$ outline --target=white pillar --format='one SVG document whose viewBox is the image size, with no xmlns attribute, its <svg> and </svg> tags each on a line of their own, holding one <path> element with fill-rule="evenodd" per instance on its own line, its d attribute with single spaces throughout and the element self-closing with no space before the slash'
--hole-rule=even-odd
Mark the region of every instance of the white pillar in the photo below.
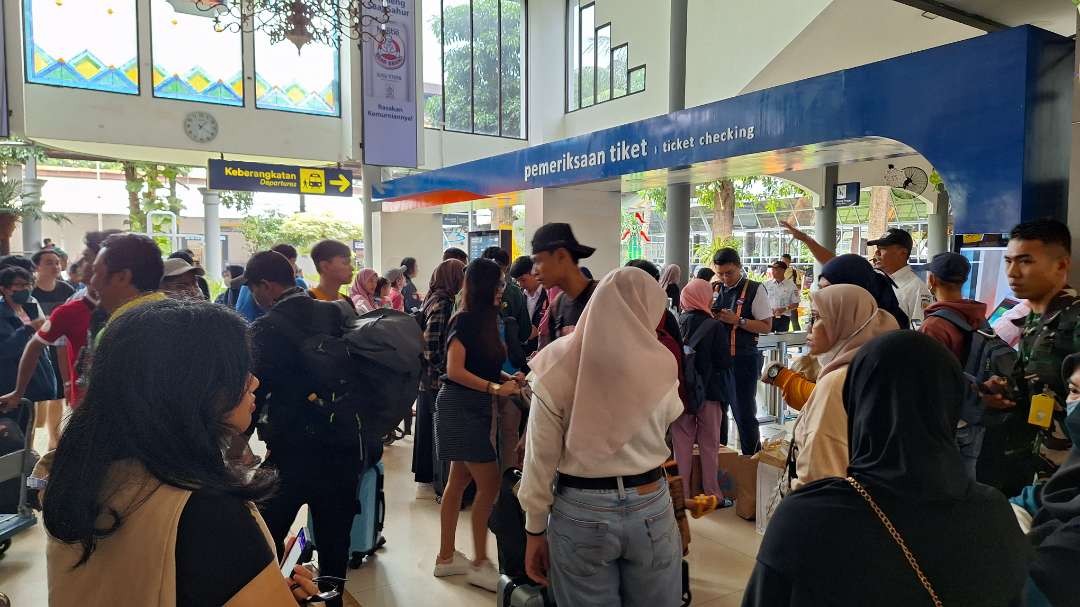
<svg viewBox="0 0 1080 607">
<path fill-rule="evenodd" d="M 526 191 L 523 196 L 526 202 L 526 255 L 532 252 L 528 249 L 534 231 L 545 223 L 562 222 L 570 224 L 579 243 L 598 249 L 593 256 L 582 261 L 581 265 L 588 267 L 597 279 L 619 266 L 620 258 L 620 225 L 621 197 L 619 192 L 566 188 L 548 188 Z"/>
<path fill-rule="evenodd" d="M 42 188 L 46 181 L 37 178 L 36 158 L 29 156 L 23 171 L 22 186 L 22 203 L 29 205 L 40 205 Z M 22 220 L 22 229 L 23 251 L 32 254 L 41 248 L 42 242 L 42 223 L 40 219 L 24 216 Z"/>
<path fill-rule="evenodd" d="M 838 180 L 838 165 L 829 165 L 824 168 L 819 189 L 821 193 L 815 206 L 815 219 L 814 236 L 816 241 L 832 252 L 836 253 L 836 228 L 837 216 L 835 204 L 835 193 Z M 822 264 L 815 262 L 814 267 L 814 276 L 817 277 L 821 273 Z"/>
<path fill-rule="evenodd" d="M 949 200 L 947 191 L 942 188 L 936 192 L 933 202 L 927 204 L 928 214 L 927 245 L 927 260 L 938 254 L 949 250 L 948 226 L 949 212 Z"/>
<path fill-rule="evenodd" d="M 220 204 L 220 197 L 218 192 L 205 188 L 198 189 L 203 196 L 204 214 L 204 267 L 209 280 L 220 280 L 222 272 L 222 256 L 220 218 L 219 214 Z"/>
<path fill-rule="evenodd" d="M 364 267 L 373 268 L 380 272 L 386 270 L 379 266 L 372 265 L 378 259 L 375 254 L 376 248 L 374 241 L 376 229 L 374 222 L 374 214 L 381 209 L 381 203 L 374 201 L 372 193 L 376 182 L 381 182 L 381 168 L 369 165 L 363 165 L 361 170 L 362 186 L 362 193 L 364 260 Z"/>
<path fill-rule="evenodd" d="M 367 265 L 381 274 L 390 268 L 397 267 L 406 256 L 417 258 L 418 274 L 414 281 L 420 291 L 425 292 L 432 272 L 442 259 L 442 213 L 429 210 L 405 212 L 374 212 L 372 218 L 371 247 L 367 252 L 369 262 Z"/>
</svg>

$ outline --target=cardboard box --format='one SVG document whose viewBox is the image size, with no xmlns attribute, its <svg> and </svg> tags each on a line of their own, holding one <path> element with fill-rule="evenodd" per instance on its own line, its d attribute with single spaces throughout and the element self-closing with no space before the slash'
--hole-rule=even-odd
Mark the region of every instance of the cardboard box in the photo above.
<svg viewBox="0 0 1080 607">
<path fill-rule="evenodd" d="M 773 502 L 776 496 L 777 485 L 781 477 L 782 467 L 774 465 L 774 460 L 767 458 L 760 458 L 758 462 L 756 496 L 756 529 L 760 534 L 764 534 L 769 521 L 773 513 Z"/>
<path fill-rule="evenodd" d="M 753 520 L 756 513 L 756 493 L 757 463 L 752 457 L 744 455 L 723 445 L 718 452 L 718 467 L 728 474 L 734 485 L 735 510 L 737 515 L 747 520 Z"/>
</svg>

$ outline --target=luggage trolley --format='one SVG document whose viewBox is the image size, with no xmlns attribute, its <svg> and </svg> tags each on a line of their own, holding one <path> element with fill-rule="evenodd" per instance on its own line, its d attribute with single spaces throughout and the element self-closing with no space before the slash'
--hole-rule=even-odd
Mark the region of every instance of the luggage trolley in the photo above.
<svg viewBox="0 0 1080 607">
<path fill-rule="evenodd" d="M 27 481 L 29 464 L 32 460 L 31 430 L 34 425 L 35 406 L 28 400 L 24 399 L 20 402 L 19 420 L 26 419 L 24 430 L 24 447 L 11 453 L 0 456 L 0 482 L 18 479 L 20 488 L 18 505 L 15 513 L 0 513 L 0 557 L 8 550 L 12 543 L 12 537 L 37 523 L 36 515 L 29 505 Z"/>
</svg>

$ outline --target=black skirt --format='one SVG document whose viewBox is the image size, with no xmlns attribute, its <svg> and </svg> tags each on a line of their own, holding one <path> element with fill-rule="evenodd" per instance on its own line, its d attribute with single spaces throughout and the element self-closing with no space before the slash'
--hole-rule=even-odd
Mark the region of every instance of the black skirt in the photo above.
<svg viewBox="0 0 1080 607">
<path fill-rule="evenodd" d="M 491 441 L 492 421 L 492 397 L 488 394 L 465 388 L 445 381 L 436 400 L 434 420 L 436 453 L 439 460 L 483 463 L 496 461 L 496 453 Z"/>
</svg>

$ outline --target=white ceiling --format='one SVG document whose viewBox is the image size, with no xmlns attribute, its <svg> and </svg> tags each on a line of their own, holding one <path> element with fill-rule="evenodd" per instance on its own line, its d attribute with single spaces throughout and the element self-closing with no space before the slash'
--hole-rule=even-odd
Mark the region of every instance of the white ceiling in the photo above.
<svg viewBox="0 0 1080 607">
<path fill-rule="evenodd" d="M 1029 24 L 1067 36 L 1075 35 L 1077 28 L 1077 9 L 1067 0 L 938 0 L 938 3 L 971 14 L 983 17 L 1007 26 L 1015 26 Z"/>
</svg>

